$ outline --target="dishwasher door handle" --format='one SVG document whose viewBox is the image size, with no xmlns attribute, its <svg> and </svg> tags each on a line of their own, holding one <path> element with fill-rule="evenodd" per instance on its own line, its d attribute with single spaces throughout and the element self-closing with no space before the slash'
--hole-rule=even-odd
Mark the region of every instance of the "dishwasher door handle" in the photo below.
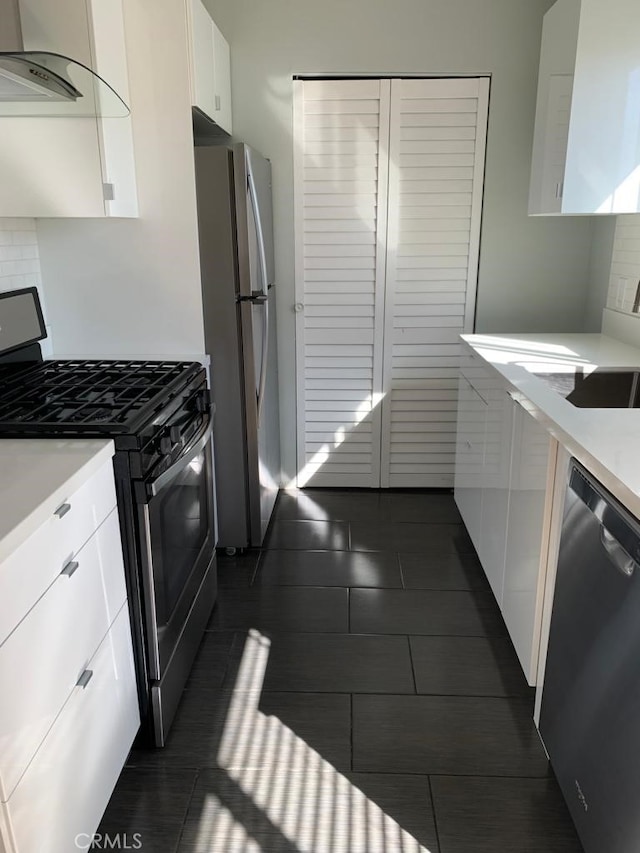
<svg viewBox="0 0 640 853">
<path fill-rule="evenodd" d="M 618 541 L 602 523 L 600 526 L 600 540 L 606 552 L 611 563 L 623 574 L 629 578 L 632 576 L 637 566 L 637 564 Z"/>
</svg>

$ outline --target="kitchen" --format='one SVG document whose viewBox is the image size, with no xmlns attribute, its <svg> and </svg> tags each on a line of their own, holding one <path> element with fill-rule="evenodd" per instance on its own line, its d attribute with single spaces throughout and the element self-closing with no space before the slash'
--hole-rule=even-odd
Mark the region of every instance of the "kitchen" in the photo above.
<svg viewBox="0 0 640 853">
<path fill-rule="evenodd" d="M 282 439 L 284 484 L 292 482 L 296 473 L 293 205 L 292 75 L 317 74 L 488 74 L 492 77 L 475 331 L 482 333 L 599 331 L 609 284 L 615 217 L 529 218 L 527 208 L 542 16 L 551 3 L 408 3 L 400 9 L 387 3 L 351 5 L 347 16 L 338 4 L 292 8 L 286 3 L 255 9 L 251 3 L 209 3 L 209 10 L 231 45 L 234 136 L 248 141 L 273 161 Z M 204 352 L 189 93 L 186 22 L 182 3 L 166 2 L 153 4 L 131 3 L 126 10 L 127 56 L 140 219 L 23 218 L 8 199 L 3 230 L 25 254 L 2 263 L 8 289 L 41 283 L 33 247 L 38 246 L 45 314 L 54 357 L 108 357 L 194 359 Z M 51 159 L 43 168 L 45 182 Z"/>
</svg>

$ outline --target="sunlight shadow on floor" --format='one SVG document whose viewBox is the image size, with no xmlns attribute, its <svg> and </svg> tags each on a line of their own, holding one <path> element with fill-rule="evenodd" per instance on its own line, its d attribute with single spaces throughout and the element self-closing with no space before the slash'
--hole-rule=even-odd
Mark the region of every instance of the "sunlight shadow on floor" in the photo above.
<svg viewBox="0 0 640 853">
<path fill-rule="evenodd" d="M 265 850 L 292 853 L 431 853 L 276 717 L 263 714 L 259 709 L 260 696 L 272 641 L 256 630 L 249 630 L 218 753 L 218 765 L 234 789 L 232 800 L 242 800 L 242 807 L 234 809 L 212 792 L 206 792 L 201 810 L 194 850 L 198 853 L 257 853 Z M 252 818 L 243 824 L 242 814 Z"/>
</svg>

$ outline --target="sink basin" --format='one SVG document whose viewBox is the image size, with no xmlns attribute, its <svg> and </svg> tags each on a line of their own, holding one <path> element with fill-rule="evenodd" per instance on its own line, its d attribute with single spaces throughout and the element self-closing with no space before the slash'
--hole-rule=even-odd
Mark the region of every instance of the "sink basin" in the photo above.
<svg viewBox="0 0 640 853">
<path fill-rule="evenodd" d="M 532 371 L 532 374 L 544 381 L 549 387 L 573 405 L 582 408 L 640 408 L 639 383 L 640 369 L 616 368 L 598 368 L 588 373 L 577 367 L 574 372 L 553 372 Z"/>
</svg>

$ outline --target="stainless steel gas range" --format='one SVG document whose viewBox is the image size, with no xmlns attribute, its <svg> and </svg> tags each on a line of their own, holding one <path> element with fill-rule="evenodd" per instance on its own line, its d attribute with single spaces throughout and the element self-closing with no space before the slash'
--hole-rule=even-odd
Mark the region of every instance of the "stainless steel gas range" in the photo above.
<svg viewBox="0 0 640 853">
<path fill-rule="evenodd" d="M 0 295 L 0 437 L 107 437 L 115 442 L 114 468 L 143 726 L 140 741 L 163 747 L 215 600 L 217 588 L 215 555 L 216 533 L 212 438 L 214 419 L 205 370 L 196 362 L 105 360 L 43 360 L 38 341 L 47 336 L 35 287 Z"/>
</svg>

